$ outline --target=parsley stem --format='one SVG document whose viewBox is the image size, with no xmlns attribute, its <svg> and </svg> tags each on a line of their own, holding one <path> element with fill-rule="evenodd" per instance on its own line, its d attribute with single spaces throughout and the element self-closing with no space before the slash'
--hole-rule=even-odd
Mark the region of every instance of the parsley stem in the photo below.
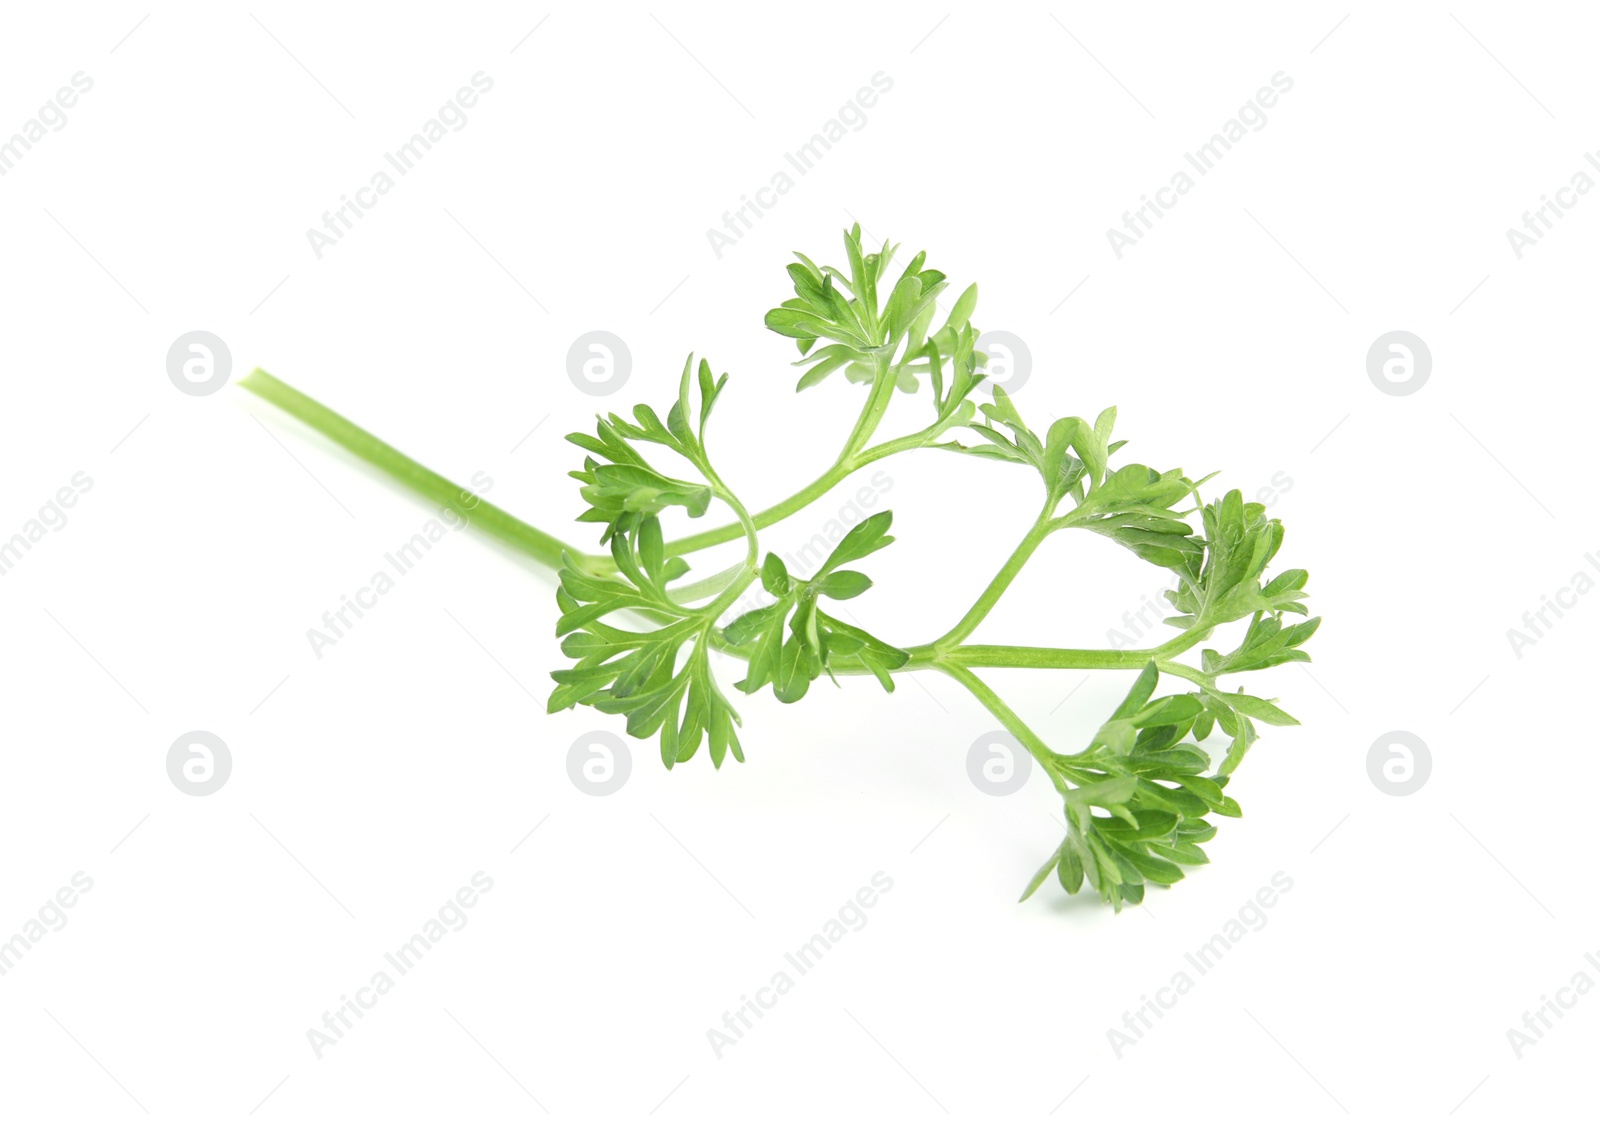
<svg viewBox="0 0 1600 1129">
<path fill-rule="evenodd" d="M 1023 568 L 1033 553 L 1052 530 L 1051 521 L 1056 499 L 1051 499 L 1017 547 L 1008 558 L 994 578 L 959 622 L 931 645 L 932 649 L 941 653 L 964 640 L 979 626 Z"/>
<path fill-rule="evenodd" d="M 1105 650 L 1002 646 L 961 646 L 942 652 L 938 658 L 930 658 L 924 648 L 912 648 L 912 659 L 905 669 L 943 668 L 948 664 L 980 668 L 999 669 L 1139 670 L 1153 661 L 1160 671 L 1185 679 L 1207 689 L 1215 690 L 1215 676 L 1162 656 L 1167 647 L 1144 650 Z M 859 672 L 836 667 L 839 674 Z"/>
<path fill-rule="evenodd" d="M 819 498 L 859 467 L 846 463 L 839 463 L 813 482 L 793 495 L 753 515 L 752 520 L 757 529 L 764 528 L 798 512 Z M 665 550 L 670 556 L 678 556 L 728 542 L 744 534 L 743 526 L 738 521 L 673 540 L 667 543 Z"/>
<path fill-rule="evenodd" d="M 858 456 L 876 429 L 890 402 L 899 370 L 880 363 L 871 391 L 838 458 L 828 471 L 797 493 L 754 515 L 755 528 L 760 529 L 798 512 L 816 500 L 854 471 L 873 459 L 859 460 Z M 668 555 L 681 555 L 726 542 L 746 533 L 741 523 L 736 522 L 671 541 L 665 547 Z"/>
<path fill-rule="evenodd" d="M 1055 754 L 1043 740 L 1035 734 L 992 688 L 961 663 L 944 661 L 935 664 L 935 668 L 961 684 L 1010 732 L 1017 737 L 1047 772 L 1057 790 L 1064 795 L 1070 790 Z"/>
<path fill-rule="evenodd" d="M 1125 669 L 1143 669 L 1153 658 L 1151 651 L 1124 650 L 1068 649 L 1038 647 L 969 645 L 952 647 L 942 652 L 942 658 L 966 665 L 985 668 L 1081 669 L 1118 670 Z"/>
<path fill-rule="evenodd" d="M 876 372 L 867 401 L 838 459 L 839 464 L 848 462 L 865 447 L 876 430 L 891 401 L 899 376 L 899 366 L 890 365 L 887 360 L 879 358 Z"/>
<path fill-rule="evenodd" d="M 739 528 L 745 535 L 747 543 L 746 559 L 714 601 L 701 611 L 707 622 L 708 629 L 701 638 L 703 642 L 713 634 L 715 619 L 730 606 L 756 578 L 759 553 L 757 529 L 747 509 L 726 486 L 707 461 L 699 467 L 716 495 L 734 511 Z"/>
<path fill-rule="evenodd" d="M 752 515 L 752 521 L 758 530 L 774 524 L 804 509 L 856 471 L 889 456 L 927 446 L 957 423 L 954 418 L 947 417 L 920 431 L 844 456 L 823 474 L 794 494 Z M 669 541 L 665 551 L 670 555 L 682 555 L 731 541 L 745 532 L 738 521 Z M 872 409 L 870 402 L 862 417 Z M 862 427 L 858 420 L 857 431 Z"/>
<path fill-rule="evenodd" d="M 561 569 L 563 553 L 588 566 L 602 559 L 588 555 L 480 498 L 470 505 L 473 495 L 300 391 L 258 368 L 238 382 L 240 386 L 266 400 L 427 499 L 455 510 L 474 526 L 552 568 Z"/>
<path fill-rule="evenodd" d="M 1190 629 L 1159 646 L 1146 649 L 1077 649 L 992 645 L 968 645 L 939 648 L 938 644 L 912 649 L 913 658 L 925 655 L 950 659 L 970 666 L 990 668 L 1078 669 L 1140 669 L 1153 660 L 1161 669 L 1190 678 L 1208 678 L 1203 673 L 1170 661 L 1172 657 L 1181 654 L 1209 633 L 1210 627 Z"/>
<path fill-rule="evenodd" d="M 456 510 L 477 527 L 554 570 L 561 567 L 564 553 L 587 571 L 603 576 L 615 571 L 609 559 L 586 554 L 484 500 L 466 506 L 470 493 L 308 396 L 258 368 L 238 383 L 428 499 Z M 908 670 L 956 667 L 1062 669 L 1138 669 L 1153 660 L 1167 672 L 1204 684 L 1204 673 L 1169 661 L 1210 632 L 1209 625 L 1194 627 L 1158 647 L 1145 650 L 1074 649 L 1034 647 L 956 645 L 976 628 L 1051 529 L 1049 512 L 1044 513 L 961 622 L 937 642 L 912 649 Z M 716 530 L 672 543 L 668 550 L 675 555 L 744 535 L 751 546 L 745 562 L 672 592 L 680 600 L 717 594 L 720 613 L 754 580 L 755 531 L 804 507 L 854 470 L 889 455 L 924 446 L 950 425 L 938 421 L 925 430 L 869 448 L 840 463 L 799 494 L 752 516 L 717 479 L 718 495 L 734 509 L 737 520 L 727 527 L 729 537 Z M 833 667 L 838 675 L 869 673 L 848 656 L 840 656 Z M 713 639 L 713 648 L 738 656 L 744 652 Z"/>
</svg>

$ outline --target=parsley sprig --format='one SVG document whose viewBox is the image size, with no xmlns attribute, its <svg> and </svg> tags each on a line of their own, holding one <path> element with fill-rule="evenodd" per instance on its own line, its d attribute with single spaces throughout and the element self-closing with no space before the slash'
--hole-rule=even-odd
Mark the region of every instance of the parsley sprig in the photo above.
<svg viewBox="0 0 1600 1129">
<path fill-rule="evenodd" d="M 460 488 L 259 368 L 241 383 L 372 464 L 559 572 L 556 631 L 570 666 L 554 672 L 550 711 L 584 707 L 623 716 L 631 736 L 655 739 L 667 768 L 692 760 L 703 743 L 714 766 L 745 758 L 739 716 L 716 671 L 727 660 L 743 670 L 729 686 L 744 696 L 768 689 L 782 703 L 800 702 L 818 679 L 868 674 L 890 693 L 900 672 L 937 671 L 966 688 L 1040 762 L 1063 804 L 1067 833 L 1022 893 L 1026 900 L 1053 874 L 1069 894 L 1088 886 L 1116 909 L 1141 902 L 1147 885 L 1171 886 L 1204 862 L 1215 816 L 1239 817 L 1241 806 L 1227 791 L 1261 724 L 1298 724 L 1274 700 L 1247 693 L 1237 677 L 1309 658 L 1304 648 L 1321 620 L 1306 617 L 1305 570 L 1267 571 L 1283 542 L 1283 525 L 1234 490 L 1205 502 L 1200 491 L 1208 480 L 1132 462 L 1112 464 L 1126 441 L 1114 438 L 1116 408 L 1033 429 L 999 386 L 982 399 L 987 358 L 977 347 L 977 285 L 967 286 L 935 329 L 948 279 L 919 253 L 890 281 L 898 247 L 866 248 L 858 225 L 845 233 L 845 267 L 820 266 L 802 254 L 787 268 L 794 294 L 766 314 L 766 327 L 797 342 L 800 392 L 837 373 L 866 388 L 863 405 L 834 462 L 806 487 L 752 514 L 720 477 L 708 449 L 708 423 L 729 379 L 690 356 L 665 415 L 646 405 L 598 417 L 594 430 L 567 436 L 583 453 L 578 521 L 599 524 L 605 555 L 585 553 L 479 499 L 467 510 Z M 923 447 L 1030 468 L 1040 478 L 1041 510 L 993 579 L 942 635 L 917 646 L 887 643 L 833 612 L 874 585 L 860 563 L 892 560 L 891 512 L 873 513 L 850 530 L 811 577 L 792 575 L 777 554 L 761 555 L 760 531 L 806 508 L 851 474 L 881 459 Z M 968 643 L 1045 539 L 1068 530 L 1097 533 L 1172 575 L 1173 636 L 1157 646 L 1135 650 L 1032 647 Z M 1135 671 L 1128 694 L 1082 750 L 1063 753 L 1032 729 L 976 672 L 990 667 Z M 873 442 L 894 394 L 921 396 L 930 393 L 932 420 L 907 436 Z M 743 538 L 743 562 L 689 581 L 695 552 Z M 717 507 L 732 520 L 668 540 L 662 518 L 703 520 Z M 1231 651 L 1202 646 L 1198 666 L 1180 661 L 1222 627 L 1244 624 Z M 767 602 L 735 616 L 730 609 L 755 584 Z M 1188 684 L 1183 691 L 1155 696 L 1163 678 Z M 658 465 L 663 452 L 688 471 L 668 473 Z"/>
</svg>

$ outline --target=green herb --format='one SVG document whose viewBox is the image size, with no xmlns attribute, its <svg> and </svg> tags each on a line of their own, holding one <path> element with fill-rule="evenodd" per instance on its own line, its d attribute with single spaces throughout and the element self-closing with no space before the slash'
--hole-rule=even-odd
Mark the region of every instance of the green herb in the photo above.
<svg viewBox="0 0 1600 1129">
<path fill-rule="evenodd" d="M 1320 622 L 1305 617 L 1305 570 L 1266 573 L 1283 540 L 1283 525 L 1234 490 L 1204 503 L 1199 480 L 1136 463 L 1111 464 L 1124 441 L 1111 439 L 1117 412 L 1059 419 L 1036 432 L 1002 389 L 978 404 L 987 359 L 976 347 L 976 285 L 964 290 L 935 329 L 946 278 L 918 253 L 890 283 L 897 248 L 865 249 L 858 226 L 845 234 L 846 268 L 820 267 L 802 254 L 787 268 L 795 294 L 766 315 L 766 327 L 798 342 L 801 391 L 835 374 L 864 386 L 865 403 L 833 465 L 798 493 L 753 513 L 716 472 L 708 443 L 708 424 L 729 380 L 691 356 L 665 413 L 640 404 L 629 418 L 611 413 L 569 440 L 584 451 L 578 521 L 599 524 L 606 555 L 586 554 L 482 501 L 470 510 L 475 524 L 559 571 L 557 634 L 571 666 L 555 672 L 550 711 L 581 706 L 623 716 L 632 737 L 655 738 L 667 768 L 691 760 L 703 744 L 714 766 L 745 757 L 735 699 L 767 689 L 782 703 L 800 702 L 820 676 L 868 675 L 892 693 L 897 672 L 936 671 L 966 687 L 1040 763 L 1061 797 L 1068 833 L 1022 893 L 1026 899 L 1053 873 L 1070 894 L 1087 884 L 1116 908 L 1143 900 L 1146 885 L 1171 885 L 1208 858 L 1201 845 L 1216 833 L 1210 816 L 1238 817 L 1241 808 L 1225 790 L 1257 735 L 1256 724 L 1298 724 L 1272 701 L 1221 684 L 1242 674 L 1309 659 L 1302 648 Z M 930 642 L 905 647 L 881 640 L 829 611 L 874 584 L 861 568 L 892 559 L 889 511 L 855 525 L 812 576 L 793 576 L 777 555 L 760 553 L 760 530 L 802 510 L 855 471 L 894 454 L 926 447 L 1028 467 L 1039 477 L 1042 507 L 997 575 L 948 630 Z M 1158 646 L 1134 651 L 967 644 L 1044 539 L 1073 529 L 1098 534 L 1173 575 L 1174 636 Z M 1125 699 L 1082 751 L 1060 753 L 1035 732 L 975 673 L 983 667 L 1136 671 Z M 435 502 L 457 504 L 460 488 L 259 369 L 241 383 Z M 871 442 L 895 394 L 930 398 L 928 426 L 894 440 Z M 744 562 L 697 581 L 686 581 L 696 551 L 743 539 Z M 717 504 L 733 521 L 668 541 L 660 515 L 675 508 L 702 519 Z M 1245 624 L 1233 650 L 1202 649 L 1199 668 L 1178 661 L 1222 626 Z M 728 620 L 734 602 L 757 584 L 769 598 L 763 606 Z M 711 653 L 742 663 L 742 676 L 724 689 Z M 652 462 L 665 450 L 689 469 L 676 478 Z M 1181 693 L 1154 696 L 1163 675 L 1188 685 Z"/>
</svg>

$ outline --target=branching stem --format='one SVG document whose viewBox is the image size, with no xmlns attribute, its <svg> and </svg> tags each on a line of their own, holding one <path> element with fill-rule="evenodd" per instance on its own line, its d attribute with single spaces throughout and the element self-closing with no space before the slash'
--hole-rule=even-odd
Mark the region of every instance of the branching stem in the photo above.
<svg viewBox="0 0 1600 1129">
<path fill-rule="evenodd" d="M 308 396 L 258 368 L 239 383 L 428 500 L 454 508 L 479 529 L 552 569 L 561 568 L 564 555 L 594 575 L 610 575 L 616 570 L 609 558 L 585 553 L 465 490 Z M 1211 628 L 1192 628 L 1160 646 L 1146 650 L 1072 649 L 958 644 L 979 625 L 1053 526 L 1047 509 L 959 624 L 934 643 L 912 648 L 906 670 L 945 669 L 946 662 L 962 667 L 1110 670 L 1139 669 L 1153 659 L 1166 671 L 1207 685 L 1201 672 L 1167 662 L 1207 635 Z M 672 591 L 673 597 L 681 602 L 715 595 L 718 615 L 735 601 L 756 576 L 756 531 L 798 510 L 856 469 L 889 455 L 925 446 L 952 424 L 947 418 L 919 432 L 860 451 L 846 458 L 815 483 L 785 501 L 752 516 L 711 471 L 713 491 L 734 510 L 736 521 L 724 527 L 667 544 L 667 553 L 677 555 L 744 535 L 748 546 L 745 562 Z M 844 655 L 833 665 L 836 674 L 867 674 L 867 669 Z M 870 403 L 852 435 L 869 440 L 873 426 L 864 424 L 871 411 Z M 739 657 L 746 652 L 715 638 L 714 649 Z"/>
</svg>

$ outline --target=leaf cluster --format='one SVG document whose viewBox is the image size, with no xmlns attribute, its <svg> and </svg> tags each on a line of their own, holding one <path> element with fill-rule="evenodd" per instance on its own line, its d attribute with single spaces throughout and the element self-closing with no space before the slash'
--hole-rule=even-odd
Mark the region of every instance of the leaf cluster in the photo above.
<svg viewBox="0 0 1600 1129">
<path fill-rule="evenodd" d="M 611 538 L 610 545 L 620 576 L 595 579 L 569 561 L 559 574 L 558 604 L 562 613 L 557 625 L 563 654 L 576 661 L 572 667 L 551 673 L 557 685 L 548 702 L 549 713 L 583 704 L 604 713 L 625 715 L 629 735 L 644 739 L 659 734 L 660 754 L 668 768 L 692 757 L 705 737 L 713 764 L 719 767 L 729 750 L 740 761 L 744 756 L 735 729 L 741 720 L 720 689 L 708 663 L 708 647 L 715 624 L 705 613 L 675 605 L 664 586 L 679 574 L 680 558 L 664 559 L 659 517 L 648 515 Z M 627 630 L 605 622 L 604 615 L 629 609 L 666 621 L 647 632 Z"/>
<path fill-rule="evenodd" d="M 887 547 L 895 539 L 888 535 L 893 513 L 885 511 L 869 516 L 846 533 L 816 573 L 808 579 L 791 576 L 781 558 L 769 552 L 759 575 L 765 591 L 776 599 L 773 604 L 746 613 L 728 624 L 723 633 L 730 644 L 750 647 L 747 675 L 735 686 L 750 694 L 771 683 L 777 700 L 794 703 L 804 697 L 812 681 L 826 671 L 832 677 L 834 661 L 842 657 L 855 662 L 875 676 L 887 692 L 895 688 L 889 672 L 907 663 L 909 654 L 818 609 L 819 598 L 841 601 L 855 598 L 873 586 L 870 578 L 860 571 L 840 568 Z"/>
<path fill-rule="evenodd" d="M 636 404 L 632 422 L 615 413 L 599 417 L 595 435 L 574 432 L 565 438 L 589 453 L 582 469 L 568 473 L 583 484 L 580 494 L 590 507 L 578 516 L 578 521 L 606 523 L 602 543 L 608 543 L 622 526 L 636 524 L 639 518 L 676 505 L 684 506 L 691 518 L 704 515 L 714 494 L 709 484 L 691 482 L 660 473 L 633 444 L 647 442 L 663 446 L 686 458 L 705 474 L 710 471 L 705 449 L 705 430 L 715 403 L 729 377 L 725 374 L 714 381 L 709 364 L 702 358 L 698 371 L 699 408 L 696 426 L 691 384 L 695 358 L 688 358 L 680 382 L 680 391 L 664 422 L 651 406 Z"/>
<path fill-rule="evenodd" d="M 1103 410 L 1092 425 L 1080 417 L 1063 417 L 1052 422 L 1043 439 L 1027 425 L 1011 398 L 997 386 L 992 402 L 980 405 L 986 422 L 967 425 L 988 442 L 970 446 L 954 446 L 964 453 L 1032 466 L 1040 475 L 1052 506 L 1070 498 L 1074 508 L 1056 522 L 1056 528 L 1080 527 L 1108 537 L 1149 562 L 1181 572 L 1200 569 L 1204 545 L 1176 505 L 1194 493 L 1198 486 L 1179 470 L 1160 472 L 1139 463 L 1110 468 L 1110 459 L 1127 441 L 1110 439 L 1118 413 L 1114 407 Z"/>
<path fill-rule="evenodd" d="M 1288 570 L 1264 585 L 1260 582 L 1265 569 L 1281 547 L 1285 531 L 1280 520 L 1266 517 L 1264 505 L 1244 502 L 1240 491 L 1234 490 L 1201 508 L 1205 550 L 1203 562 L 1197 568 L 1180 570 L 1178 587 L 1166 595 L 1180 614 L 1165 621 L 1171 625 L 1183 627 L 1229 623 L 1257 612 L 1281 617 L 1283 612 L 1306 614 L 1304 585 L 1309 577 L 1305 570 Z"/>
<path fill-rule="evenodd" d="M 1203 503 L 1199 480 L 1139 463 L 1111 464 L 1126 440 L 1112 438 L 1118 411 L 1108 407 L 1092 421 L 1069 415 L 1035 431 L 1003 388 L 994 386 L 990 403 L 974 404 L 988 359 L 977 348 L 975 284 L 962 293 L 937 331 L 933 324 L 948 280 L 918 253 L 890 283 L 895 244 L 868 251 L 858 225 L 844 233 L 846 267 L 820 266 L 803 254 L 787 267 L 795 295 L 766 314 L 766 327 L 798 343 L 801 391 L 838 372 L 873 389 L 834 472 L 936 440 L 954 425 L 970 429 L 978 443 L 937 442 L 944 449 L 1030 467 L 1043 483 L 1047 501 L 1022 550 L 966 618 L 939 640 L 908 653 L 865 632 L 831 606 L 861 596 L 874 582 L 854 565 L 891 544 L 891 512 L 872 514 L 849 531 L 811 577 L 794 576 L 776 553 L 757 562 L 756 523 L 723 486 L 705 452 L 710 413 L 727 380 L 691 356 L 682 373 L 677 402 L 662 417 L 646 405 L 600 418 L 595 433 L 568 437 L 587 452 L 578 478 L 587 508 L 579 519 L 603 524 L 615 571 L 598 575 L 567 562 L 560 575 L 558 635 L 573 667 L 556 672 L 550 710 L 585 705 L 626 717 L 631 736 L 659 736 L 664 764 L 688 761 L 703 742 L 718 767 L 729 752 L 740 761 L 739 718 L 711 673 L 709 650 L 725 650 L 747 664 L 735 688 L 751 695 L 768 686 L 781 703 L 799 702 L 823 674 L 870 673 L 891 693 L 894 670 L 939 664 L 957 670 L 962 641 L 1044 536 L 1063 529 L 1086 529 L 1175 574 L 1170 624 L 1183 634 L 1152 650 L 1127 696 L 1081 752 L 1062 756 L 1047 749 L 978 682 L 976 691 L 1043 763 L 1063 798 L 1068 832 L 1022 894 L 1031 897 L 1052 873 L 1070 894 L 1089 886 L 1116 909 L 1141 902 L 1148 886 L 1170 886 L 1208 858 L 1202 846 L 1216 833 L 1212 817 L 1242 814 L 1226 788 L 1262 725 L 1298 725 L 1275 701 L 1218 685 L 1225 678 L 1310 659 L 1303 648 L 1321 622 L 1306 616 L 1304 569 L 1265 575 L 1283 540 L 1283 525 L 1235 490 Z M 734 507 L 749 543 L 746 562 L 719 595 L 700 607 L 685 606 L 670 587 L 690 570 L 686 560 L 668 555 L 659 515 L 674 505 L 699 518 L 717 497 Z M 913 391 L 929 379 L 937 418 L 929 430 L 869 450 L 865 447 L 894 390 Z M 1206 648 L 1198 669 L 1173 661 L 1222 625 L 1247 620 L 1234 649 Z M 717 625 L 740 591 L 757 580 L 773 602 Z M 668 449 L 698 472 L 698 479 L 663 473 L 641 451 L 650 445 Z M 1154 697 L 1162 671 L 1189 680 L 1193 690 Z M 607 621 L 615 613 L 629 613 L 655 626 L 631 631 Z M 1044 648 L 971 648 L 975 651 L 1040 651 Z M 717 587 L 720 577 L 678 592 Z"/>
<path fill-rule="evenodd" d="M 946 399 L 953 409 L 976 383 L 975 331 L 969 323 L 978 297 L 975 283 L 960 295 L 939 331 L 929 334 L 937 310 L 936 299 L 949 286 L 945 273 L 925 267 L 926 252 L 915 255 L 891 286 L 885 286 L 887 271 L 899 247 L 886 242 L 878 252 L 864 249 L 859 224 L 843 233 L 848 270 L 818 265 L 800 252 L 787 268 L 796 294 L 768 312 L 764 323 L 774 332 L 796 339 L 802 359 L 795 364 L 806 369 L 796 390 L 811 387 L 842 368 L 848 380 L 866 384 L 894 366 L 898 386 L 906 392 L 917 389 L 917 372 L 929 373 L 936 382 L 935 398 L 943 418 Z M 952 365 L 952 383 L 948 398 L 943 387 L 943 368 L 946 358 Z"/>
<path fill-rule="evenodd" d="M 1206 775 L 1211 756 L 1198 743 L 1210 729 L 1209 712 L 1196 693 L 1151 698 L 1160 674 L 1153 662 L 1142 670 L 1129 693 L 1081 754 L 1053 757 L 1058 774 L 1079 784 L 1063 790 L 1069 832 L 1021 895 L 1026 901 L 1054 871 L 1067 893 L 1076 893 L 1086 882 L 1119 911 L 1124 903 L 1142 903 L 1146 885 L 1169 886 L 1184 878 L 1184 869 L 1210 861 L 1200 845 L 1216 834 L 1207 815 L 1240 816 L 1239 804 L 1223 792 L 1229 780 L 1225 774 Z"/>
<path fill-rule="evenodd" d="M 668 767 L 692 758 L 703 738 L 718 768 L 729 751 L 740 761 L 744 756 L 735 729 L 740 720 L 713 677 L 707 652 L 716 631 L 714 610 L 685 607 L 668 588 L 690 570 L 684 558 L 667 556 L 659 512 L 679 504 L 694 518 L 704 514 L 713 496 L 715 477 L 705 450 L 705 432 L 714 405 L 728 378 L 713 379 L 709 365 L 701 360 L 696 384 L 691 356 L 680 380 L 679 397 L 663 419 L 647 405 L 636 405 L 632 422 L 614 413 L 598 420 L 596 435 L 576 434 L 567 438 L 588 453 L 583 470 L 573 473 L 589 506 L 579 520 L 606 523 L 602 543 L 608 543 L 617 574 L 597 577 L 567 558 L 559 573 L 557 634 L 573 667 L 551 673 L 557 685 L 547 704 L 550 712 L 582 705 L 626 717 L 628 734 L 642 739 L 658 734 L 662 759 Z M 689 461 L 708 481 L 698 483 L 670 477 L 656 470 L 634 444 L 663 446 Z M 604 616 L 629 610 L 660 624 L 650 631 L 631 631 L 606 622 Z"/>
</svg>

